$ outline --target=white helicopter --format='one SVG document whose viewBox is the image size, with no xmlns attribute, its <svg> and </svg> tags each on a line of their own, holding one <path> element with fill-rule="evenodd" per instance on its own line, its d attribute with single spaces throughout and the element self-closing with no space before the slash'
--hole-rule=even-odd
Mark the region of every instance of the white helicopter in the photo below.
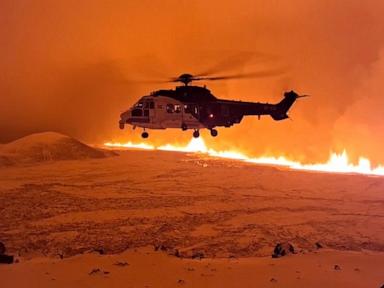
<svg viewBox="0 0 384 288">
<path fill-rule="evenodd" d="M 300 96 L 293 91 L 284 93 L 284 97 L 278 104 L 273 104 L 254 102 L 247 102 L 218 99 L 205 87 L 188 85 L 193 81 L 208 80 L 218 80 L 236 78 L 240 77 L 239 75 L 229 76 L 194 76 L 190 74 L 183 74 L 178 77 L 171 79 L 170 82 L 180 82 L 184 84 L 173 89 L 153 91 L 150 95 L 141 97 L 131 108 L 120 115 L 119 126 L 123 130 L 126 124 L 132 125 L 134 129 L 137 127 L 143 128 L 142 137 L 147 139 L 149 135 L 146 129 L 159 129 L 176 128 L 184 131 L 190 129 L 194 130 L 193 137 L 198 138 L 200 134 L 199 130 L 204 128 L 209 129 L 212 136 L 216 137 L 219 133 L 215 128 L 220 126 L 227 127 L 240 123 L 244 116 L 252 115 L 260 117 L 264 115 L 270 115 L 275 121 L 283 120 L 289 117 L 287 113 L 290 108 L 297 98 L 308 96 L 304 95 Z M 242 79 L 245 75 L 240 75 Z"/>
</svg>

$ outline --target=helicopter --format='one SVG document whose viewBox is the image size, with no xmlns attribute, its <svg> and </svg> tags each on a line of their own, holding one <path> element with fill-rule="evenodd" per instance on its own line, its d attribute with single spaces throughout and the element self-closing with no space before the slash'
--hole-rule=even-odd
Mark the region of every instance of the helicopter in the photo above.
<svg viewBox="0 0 384 288">
<path fill-rule="evenodd" d="M 299 95 L 292 90 L 284 93 L 284 98 L 279 102 L 275 104 L 218 99 L 205 87 L 190 85 L 193 81 L 220 80 L 238 78 L 244 78 L 245 75 L 221 76 L 195 76 L 191 74 L 185 73 L 166 82 L 183 83 L 174 89 L 164 89 L 155 91 L 146 96 L 141 97 L 131 108 L 120 115 L 119 128 L 123 130 L 126 124 L 132 125 L 134 130 L 137 126 L 143 128 L 142 138 L 148 138 L 149 135 L 146 129 L 158 129 L 177 128 L 184 131 L 189 129 L 193 129 L 193 137 L 197 139 L 200 135 L 199 129 L 209 129 L 212 137 L 216 137 L 218 134 L 216 127 L 230 127 L 241 122 L 244 116 L 256 116 L 260 119 L 261 116 L 267 115 L 271 116 L 273 120 L 280 121 L 289 118 L 287 112 L 298 98 L 309 96 L 307 95 Z"/>
</svg>

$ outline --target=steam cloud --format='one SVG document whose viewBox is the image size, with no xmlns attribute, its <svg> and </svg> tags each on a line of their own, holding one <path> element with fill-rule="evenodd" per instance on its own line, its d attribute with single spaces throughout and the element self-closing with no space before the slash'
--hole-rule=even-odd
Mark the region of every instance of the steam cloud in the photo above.
<svg viewBox="0 0 384 288">
<path fill-rule="evenodd" d="M 384 67 L 383 37 L 384 23 L 381 13 L 384 9 L 384 1 L 316 1 L 312 0 L 278 1 L 186 1 L 127 1 L 108 3 L 104 1 L 16 1 L 5 0 L 0 3 L 0 65 L 0 141 L 5 142 L 32 132 L 54 130 L 91 142 L 134 137 L 132 132 L 122 132 L 117 129 L 118 115 L 139 97 L 166 85 L 134 82 L 135 79 L 152 80 L 176 76 L 183 72 L 200 73 L 222 62 L 221 67 L 236 73 L 284 66 L 291 68 L 284 76 L 270 78 L 207 83 L 214 94 L 221 98 L 273 102 L 278 101 L 284 90 L 292 89 L 314 96 L 298 102 L 291 111 L 292 121 L 277 123 L 269 119 L 258 122 L 256 118 L 247 119 L 239 126 L 220 130 L 220 141 L 212 141 L 211 145 L 239 147 L 251 154 L 278 153 L 300 160 L 314 161 L 326 159 L 330 150 L 347 148 L 355 157 L 362 154 L 384 164 L 384 154 L 381 149 L 384 105 L 382 96 Z M 188 133 L 168 131 L 153 132 L 152 140 L 169 142 L 177 135 L 181 141 L 191 138 Z M 239 57 L 238 66 L 226 65 L 225 59 L 237 59 L 235 55 L 255 55 L 255 51 L 274 56 L 267 60 L 252 56 L 249 61 Z"/>
</svg>

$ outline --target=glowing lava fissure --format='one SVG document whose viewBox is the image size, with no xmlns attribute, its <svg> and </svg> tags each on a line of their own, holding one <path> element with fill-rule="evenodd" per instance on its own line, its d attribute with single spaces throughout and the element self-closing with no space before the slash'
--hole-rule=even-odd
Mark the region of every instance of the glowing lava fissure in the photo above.
<svg viewBox="0 0 384 288">
<path fill-rule="evenodd" d="M 290 160 L 283 156 L 277 157 L 264 156 L 254 158 L 237 151 L 217 151 L 207 147 L 202 137 L 198 138 L 194 138 L 185 146 L 181 146 L 169 144 L 157 147 L 146 143 L 134 143 L 130 142 L 124 143 L 105 143 L 104 146 L 112 148 L 130 148 L 150 150 L 172 151 L 177 152 L 200 153 L 206 154 L 210 156 L 228 159 L 233 159 L 250 163 L 272 165 L 282 166 L 297 170 L 316 171 L 334 173 L 355 173 L 369 175 L 384 176 L 384 166 L 380 165 L 372 169 L 370 161 L 366 158 L 360 156 L 358 163 L 356 164 L 351 163 L 345 150 L 341 154 L 331 153 L 329 160 L 325 163 L 307 164 L 303 164 L 296 161 Z"/>
</svg>

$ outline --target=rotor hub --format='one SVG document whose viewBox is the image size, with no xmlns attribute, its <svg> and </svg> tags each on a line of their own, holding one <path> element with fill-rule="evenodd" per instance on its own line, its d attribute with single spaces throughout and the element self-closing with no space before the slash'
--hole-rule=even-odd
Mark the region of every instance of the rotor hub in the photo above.
<svg viewBox="0 0 384 288">
<path fill-rule="evenodd" d="M 190 74 L 186 73 L 185 73 L 181 75 L 176 79 L 177 81 L 182 83 L 186 85 L 186 86 L 194 80 L 194 76 Z"/>
</svg>

